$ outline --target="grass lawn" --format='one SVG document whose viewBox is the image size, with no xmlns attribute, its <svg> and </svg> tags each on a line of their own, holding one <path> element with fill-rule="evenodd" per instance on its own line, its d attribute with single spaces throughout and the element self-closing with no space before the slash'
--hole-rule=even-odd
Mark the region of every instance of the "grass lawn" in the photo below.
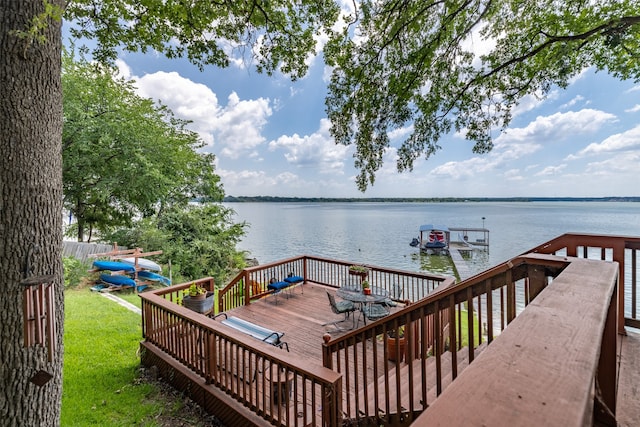
<svg viewBox="0 0 640 427">
<path fill-rule="evenodd" d="M 114 292 L 113 294 L 118 297 L 134 305 L 139 308 L 141 308 L 141 301 L 138 293 L 137 293 L 132 290 L 126 290 L 124 291 Z"/>
<path fill-rule="evenodd" d="M 179 425 L 202 426 L 215 425 L 204 419 L 201 413 L 194 414 L 193 408 L 187 408 L 188 402 L 178 396 L 167 395 L 166 388 L 159 384 L 140 379 L 140 362 L 137 353 L 141 336 L 140 316 L 86 289 L 65 290 L 65 317 L 63 387 L 61 426 L 129 426 L 133 425 L 148 426 L 175 426 Z M 139 299 L 137 295 L 131 294 L 135 299 Z"/>
</svg>

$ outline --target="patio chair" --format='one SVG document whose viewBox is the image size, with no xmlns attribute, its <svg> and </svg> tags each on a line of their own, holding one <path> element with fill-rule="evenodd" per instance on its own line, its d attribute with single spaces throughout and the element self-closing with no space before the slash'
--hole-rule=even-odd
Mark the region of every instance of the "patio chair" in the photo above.
<svg viewBox="0 0 640 427">
<path fill-rule="evenodd" d="M 391 313 L 385 305 L 381 304 L 368 304 L 363 310 L 365 318 L 371 321 L 375 321 L 387 316 Z"/>
<path fill-rule="evenodd" d="M 357 310 L 353 302 L 344 300 L 342 301 L 336 302 L 335 298 L 330 292 L 326 292 L 328 297 L 332 311 L 336 314 L 344 314 L 344 319 L 339 321 L 331 322 L 323 324 L 323 326 L 330 325 L 334 325 L 338 330 L 342 330 L 336 325 L 340 323 L 347 321 L 350 316 L 350 314 Z M 353 325 L 352 329 L 355 328 L 355 316 L 356 315 L 352 316 L 353 321 Z"/>
<path fill-rule="evenodd" d="M 389 297 L 382 302 L 380 304 L 385 306 L 389 308 L 395 307 L 399 305 L 395 300 L 399 300 L 402 296 L 403 292 L 403 288 L 398 284 L 394 283 L 391 290 Z"/>
</svg>

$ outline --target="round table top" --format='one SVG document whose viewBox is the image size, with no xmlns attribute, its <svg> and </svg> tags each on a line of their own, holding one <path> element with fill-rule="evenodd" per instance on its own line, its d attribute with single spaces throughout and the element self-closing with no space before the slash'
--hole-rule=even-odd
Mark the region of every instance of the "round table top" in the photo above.
<svg viewBox="0 0 640 427">
<path fill-rule="evenodd" d="M 357 287 L 351 287 L 343 286 L 336 291 L 336 295 L 342 298 L 353 302 L 364 303 L 372 303 L 384 301 L 389 296 L 389 292 L 383 288 L 375 287 L 371 287 L 371 294 L 367 295 L 363 294 L 361 288 Z"/>
</svg>

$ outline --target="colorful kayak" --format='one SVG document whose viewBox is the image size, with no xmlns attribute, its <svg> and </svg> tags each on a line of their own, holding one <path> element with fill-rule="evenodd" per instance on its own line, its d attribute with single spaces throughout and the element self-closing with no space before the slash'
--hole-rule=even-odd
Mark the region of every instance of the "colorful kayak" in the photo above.
<svg viewBox="0 0 640 427">
<path fill-rule="evenodd" d="M 136 268 L 129 264 L 121 262 L 113 261 L 99 260 L 93 261 L 93 267 L 99 270 L 117 271 L 134 272 Z"/>
<path fill-rule="evenodd" d="M 170 286 L 172 281 L 168 278 L 159 274 L 148 271 L 142 271 L 138 272 L 138 278 L 144 280 L 159 282 L 162 284 L 166 286 Z"/>
<path fill-rule="evenodd" d="M 162 271 L 161 266 L 153 261 L 143 258 L 137 258 L 138 262 L 138 268 L 146 270 L 157 271 Z M 129 265 L 135 266 L 136 262 L 136 258 L 132 257 L 128 258 L 124 258 L 120 260 L 120 261 Z"/>
<path fill-rule="evenodd" d="M 101 274 L 100 279 L 101 281 L 110 285 L 121 286 L 131 286 L 129 287 L 137 286 L 135 280 L 127 276 L 117 275 Z"/>
</svg>

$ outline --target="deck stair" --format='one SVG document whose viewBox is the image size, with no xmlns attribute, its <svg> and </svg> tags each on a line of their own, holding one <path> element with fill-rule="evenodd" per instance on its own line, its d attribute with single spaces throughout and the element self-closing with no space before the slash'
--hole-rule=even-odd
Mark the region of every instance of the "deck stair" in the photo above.
<svg viewBox="0 0 640 427">
<path fill-rule="evenodd" d="M 378 388 L 378 416 L 383 417 L 387 414 L 395 419 L 398 414 L 398 403 L 397 396 L 400 395 L 400 415 L 410 413 L 410 384 L 409 380 L 410 370 L 409 364 L 401 362 L 397 371 L 395 362 L 389 362 L 388 380 L 389 394 L 389 406 L 388 413 L 383 395 L 385 388 L 385 376 L 380 376 L 377 381 L 369 383 L 366 388 L 367 397 L 363 389 L 358 393 L 357 400 L 359 404 L 359 416 L 365 418 L 375 416 L 375 398 L 374 389 Z M 427 389 L 427 404 L 433 403 L 438 395 L 436 379 L 437 371 L 436 358 L 432 356 L 424 360 L 426 377 L 421 376 L 423 359 L 417 359 L 412 362 L 412 366 L 414 378 L 413 384 L 413 409 L 418 413 L 422 412 L 423 405 L 422 400 L 422 393 L 423 381 L 426 381 Z M 441 355 L 441 392 L 453 381 L 452 360 L 450 350 Z M 457 351 L 457 376 L 469 365 L 469 347 L 464 347 Z M 488 344 L 484 343 L 475 348 L 475 357 L 486 348 Z M 395 393 L 399 383 L 401 393 Z M 344 421 L 348 425 L 354 419 Z"/>
</svg>

